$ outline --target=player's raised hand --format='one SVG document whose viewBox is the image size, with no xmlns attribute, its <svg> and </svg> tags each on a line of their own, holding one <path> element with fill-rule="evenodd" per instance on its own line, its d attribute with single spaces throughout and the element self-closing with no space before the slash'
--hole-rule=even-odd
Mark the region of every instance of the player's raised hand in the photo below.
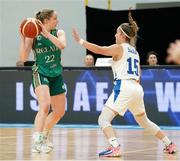
<svg viewBox="0 0 180 161">
<path fill-rule="evenodd" d="M 169 46 L 167 50 L 168 56 L 166 60 L 168 61 L 166 62 L 173 62 L 177 64 L 180 64 L 180 40 L 176 40 L 175 42 L 169 44 Z"/>
<path fill-rule="evenodd" d="M 74 39 L 77 43 L 80 43 L 81 38 L 80 37 L 76 29 L 74 27 L 72 30 L 72 35 Z"/>
</svg>

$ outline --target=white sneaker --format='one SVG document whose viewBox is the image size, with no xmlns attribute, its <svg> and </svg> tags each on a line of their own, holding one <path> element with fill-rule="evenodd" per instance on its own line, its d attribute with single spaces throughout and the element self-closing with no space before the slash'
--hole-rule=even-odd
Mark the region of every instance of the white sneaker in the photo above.
<svg viewBox="0 0 180 161">
<path fill-rule="evenodd" d="M 40 153 L 40 152 L 44 153 L 48 153 L 52 151 L 52 147 L 51 149 L 46 143 L 45 141 L 44 143 L 44 135 L 40 132 L 34 132 L 33 136 L 33 140 L 32 153 Z"/>
<path fill-rule="evenodd" d="M 48 147 L 53 149 L 54 147 L 53 143 L 47 139 L 46 142 L 46 143 Z"/>
<path fill-rule="evenodd" d="M 45 153 L 50 153 L 53 149 L 48 146 L 48 145 L 42 142 L 38 143 L 34 143 L 32 147 L 32 153 L 42 153 L 40 152 Z"/>
<path fill-rule="evenodd" d="M 44 131 L 43 132 L 43 142 L 49 147 L 53 149 L 54 147 L 53 143 L 51 142 L 49 138 L 50 132 L 50 130 L 46 130 Z"/>
<path fill-rule="evenodd" d="M 49 140 L 49 138 L 44 136 L 43 140 L 44 144 L 46 144 L 49 148 L 53 149 L 54 147 L 53 143 Z"/>
</svg>

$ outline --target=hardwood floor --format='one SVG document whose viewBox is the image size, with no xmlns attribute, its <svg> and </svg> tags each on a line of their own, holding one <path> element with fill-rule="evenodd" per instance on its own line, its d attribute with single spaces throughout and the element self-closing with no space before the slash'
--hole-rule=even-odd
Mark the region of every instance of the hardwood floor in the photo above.
<svg viewBox="0 0 180 161">
<path fill-rule="evenodd" d="M 146 132 L 140 129 L 127 129 L 117 128 L 116 132 L 122 148 L 122 157 L 118 158 L 99 158 L 97 154 L 102 150 L 104 150 L 107 144 L 106 139 L 105 139 L 101 130 L 97 128 L 59 128 L 55 127 L 52 132 L 52 140 L 54 144 L 54 150 L 49 154 L 32 154 L 31 152 L 32 140 L 31 140 L 33 129 L 31 128 L 0 128 L 0 160 L 180 160 L 180 154 L 178 153 L 171 155 L 163 153 L 163 144 L 155 138 L 151 136 Z M 180 130 L 166 130 L 166 132 L 170 138 L 174 141 L 180 150 Z"/>
</svg>

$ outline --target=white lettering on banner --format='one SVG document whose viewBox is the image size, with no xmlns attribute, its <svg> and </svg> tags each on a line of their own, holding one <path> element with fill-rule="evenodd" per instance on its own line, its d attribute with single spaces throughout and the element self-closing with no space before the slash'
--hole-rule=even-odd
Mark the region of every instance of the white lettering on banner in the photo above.
<svg viewBox="0 0 180 161">
<path fill-rule="evenodd" d="M 107 89 L 108 87 L 108 83 L 106 82 L 102 83 L 104 82 L 97 82 L 96 85 L 96 97 L 97 95 L 96 100 L 96 109 L 97 111 L 101 111 L 104 105 L 104 99 L 105 101 L 108 97 L 108 94 L 106 93 L 104 93 L 104 89 Z"/>
<path fill-rule="evenodd" d="M 24 99 L 23 94 L 23 82 L 17 82 L 16 85 L 16 111 L 23 111 L 23 107 L 24 103 L 23 101 L 24 101 L 23 97 Z"/>
<path fill-rule="evenodd" d="M 171 111 L 174 112 L 180 112 L 180 82 L 176 83 L 176 86 L 174 85 L 175 83 L 173 82 L 166 82 L 164 86 L 164 90 L 163 88 L 163 84 L 165 83 L 161 82 L 156 82 L 155 85 L 156 95 L 158 108 L 159 112 L 167 112 L 169 107 L 171 107 Z M 176 87 L 176 89 L 174 88 Z"/>
<path fill-rule="evenodd" d="M 66 91 L 65 94 L 67 97 L 67 87 L 66 83 L 64 83 L 64 87 Z M 67 111 L 67 99 L 66 97 L 65 106 L 65 111 Z"/>
<path fill-rule="evenodd" d="M 73 111 L 91 111 L 90 104 L 89 96 L 88 91 L 88 87 L 87 82 L 78 82 L 76 83 L 75 84 L 75 89 L 73 99 L 74 99 L 73 106 Z M 24 110 L 24 99 L 25 96 L 30 94 L 30 95 L 32 98 L 30 100 L 25 100 L 26 101 L 27 101 L 26 104 L 27 105 L 29 106 L 25 108 L 29 108 L 34 111 L 38 111 L 39 107 L 38 108 L 38 103 L 37 98 L 34 92 L 34 90 L 32 84 L 30 84 L 29 88 L 29 93 L 24 94 L 24 91 L 28 91 L 28 90 L 24 90 L 24 83 L 22 82 L 17 82 L 16 85 L 16 111 L 22 111 Z M 101 111 L 104 105 L 104 101 L 108 98 L 108 94 L 103 91 L 108 88 L 108 83 L 106 82 L 97 82 L 96 85 L 96 97 L 92 97 L 95 99 L 96 103 L 96 111 Z M 66 111 L 68 111 L 67 106 L 67 99 L 66 102 Z"/>
<path fill-rule="evenodd" d="M 34 92 L 34 90 L 32 84 L 30 86 L 30 92 L 31 96 L 35 99 L 31 100 L 30 101 L 30 106 L 33 111 L 38 111 L 39 107 L 38 108 L 38 103 L 37 98 Z"/>
<path fill-rule="evenodd" d="M 81 107 L 82 107 L 82 111 L 90 111 L 90 106 L 88 93 L 87 84 L 86 82 L 77 82 L 75 88 L 74 100 L 73 111 L 81 111 Z"/>
</svg>

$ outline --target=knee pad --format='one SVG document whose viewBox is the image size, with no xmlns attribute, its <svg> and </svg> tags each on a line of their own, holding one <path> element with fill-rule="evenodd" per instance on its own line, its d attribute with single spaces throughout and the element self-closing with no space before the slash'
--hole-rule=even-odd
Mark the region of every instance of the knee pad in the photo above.
<svg viewBox="0 0 180 161">
<path fill-rule="evenodd" d="M 116 114 L 108 108 L 106 107 L 104 107 L 98 119 L 98 123 L 99 125 L 102 130 L 107 127 L 112 126 L 111 123 L 112 119 L 116 116 Z"/>
<path fill-rule="evenodd" d="M 146 113 L 145 115 L 137 117 L 136 116 L 136 120 L 140 126 L 148 131 L 153 135 L 156 135 L 157 133 L 160 129 L 157 125 L 147 118 L 147 117 Z"/>
</svg>

